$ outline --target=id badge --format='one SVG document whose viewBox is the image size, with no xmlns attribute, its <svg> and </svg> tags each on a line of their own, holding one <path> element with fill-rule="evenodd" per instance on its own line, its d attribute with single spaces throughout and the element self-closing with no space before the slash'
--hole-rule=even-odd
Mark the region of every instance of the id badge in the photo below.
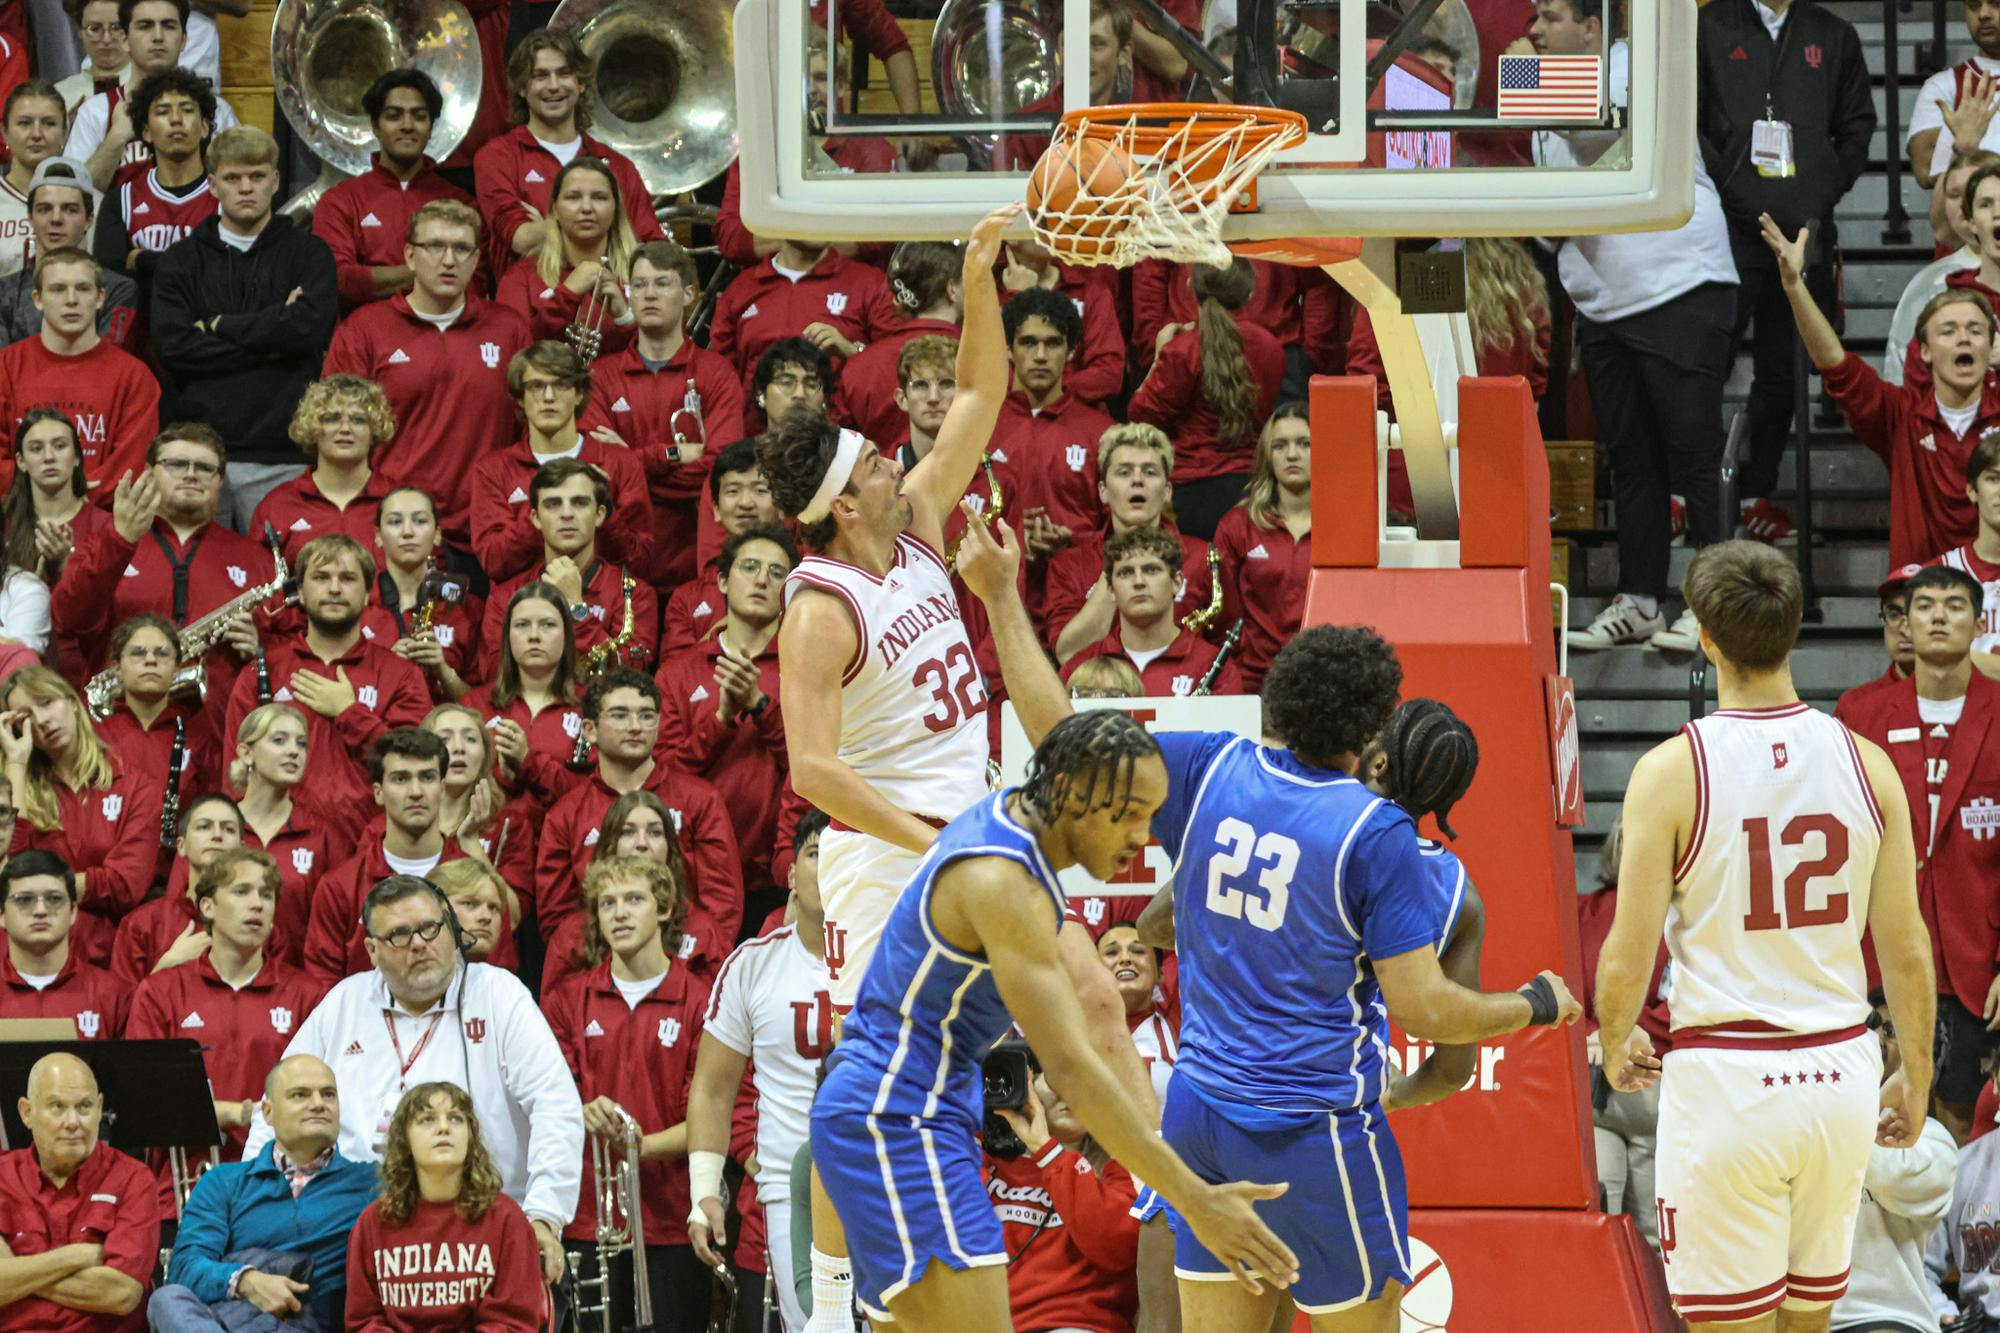
<svg viewBox="0 0 2000 1333">
<path fill-rule="evenodd" d="M 372 1148 L 378 1160 L 385 1155 L 393 1110 L 385 1108 L 374 1130 Z"/>
<path fill-rule="evenodd" d="M 1768 178 L 1784 178 L 1796 175 L 1792 128 L 1788 122 L 1771 119 L 1761 119 L 1754 123 L 1750 159 L 1761 176 Z"/>
</svg>

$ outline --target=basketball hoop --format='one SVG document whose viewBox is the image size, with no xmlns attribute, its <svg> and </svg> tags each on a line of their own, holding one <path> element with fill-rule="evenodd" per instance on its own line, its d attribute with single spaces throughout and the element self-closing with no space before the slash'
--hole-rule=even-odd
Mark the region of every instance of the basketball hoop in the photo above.
<svg viewBox="0 0 2000 1333">
<path fill-rule="evenodd" d="M 1068 263 L 1126 267 L 1148 258 L 1227 265 L 1232 249 L 1220 239 L 1223 221 L 1275 153 L 1306 142 L 1306 118 L 1291 111 L 1229 104 L 1144 103 L 1086 108 L 1064 114 L 1028 185 L 1029 217 L 1038 239 L 1059 259 Z"/>
</svg>

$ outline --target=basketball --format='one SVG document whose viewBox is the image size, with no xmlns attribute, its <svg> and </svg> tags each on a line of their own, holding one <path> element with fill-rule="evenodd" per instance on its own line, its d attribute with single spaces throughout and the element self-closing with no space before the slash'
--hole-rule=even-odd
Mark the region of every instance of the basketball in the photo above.
<svg viewBox="0 0 2000 1333">
<path fill-rule="evenodd" d="M 1110 252 L 1109 242 L 1127 225 L 1131 200 L 1116 197 L 1131 175 L 1132 158 L 1116 144 L 1090 138 L 1054 143 L 1037 161 L 1029 179 L 1026 198 L 1030 218 L 1058 260 L 1092 259 Z"/>
</svg>

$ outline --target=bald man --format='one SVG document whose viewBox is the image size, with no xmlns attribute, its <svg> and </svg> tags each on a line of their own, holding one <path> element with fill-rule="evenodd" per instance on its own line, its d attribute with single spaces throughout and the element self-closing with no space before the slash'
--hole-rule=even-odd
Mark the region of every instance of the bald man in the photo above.
<svg viewBox="0 0 2000 1333">
<path fill-rule="evenodd" d="M 103 1105 L 92 1069 L 74 1055 L 48 1054 L 33 1066 L 18 1111 L 33 1140 L 30 1147 L 0 1154 L 0 1215 L 7 1229 L 0 1241 L 0 1330 L 45 1333 L 107 1333 L 143 1327 L 138 1311 L 158 1259 L 160 1230 L 159 1191 L 155 1176 L 144 1165 L 98 1140 Z"/>
<path fill-rule="evenodd" d="M 341 1156 L 335 1147 L 340 1131 L 339 1095 L 332 1070 L 316 1056 L 296 1055 L 280 1061 L 268 1074 L 258 1112 L 274 1136 L 253 1158 L 212 1168 L 200 1179 L 183 1213 L 165 1285 L 148 1305 L 153 1329 L 173 1332 L 221 1327 L 226 1306 L 246 1304 L 283 1319 L 308 1308 L 327 1331 L 344 1327 L 347 1235 L 376 1191 L 376 1168 Z"/>
</svg>

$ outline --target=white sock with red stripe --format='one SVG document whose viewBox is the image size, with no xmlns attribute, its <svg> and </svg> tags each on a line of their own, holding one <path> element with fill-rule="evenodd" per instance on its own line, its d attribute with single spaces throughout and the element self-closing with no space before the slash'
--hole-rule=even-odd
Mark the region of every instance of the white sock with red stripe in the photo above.
<svg viewBox="0 0 2000 1333">
<path fill-rule="evenodd" d="M 804 1333 L 854 1333 L 852 1270 L 847 1256 L 829 1256 L 815 1246 L 810 1251 L 812 1308 Z"/>
</svg>

